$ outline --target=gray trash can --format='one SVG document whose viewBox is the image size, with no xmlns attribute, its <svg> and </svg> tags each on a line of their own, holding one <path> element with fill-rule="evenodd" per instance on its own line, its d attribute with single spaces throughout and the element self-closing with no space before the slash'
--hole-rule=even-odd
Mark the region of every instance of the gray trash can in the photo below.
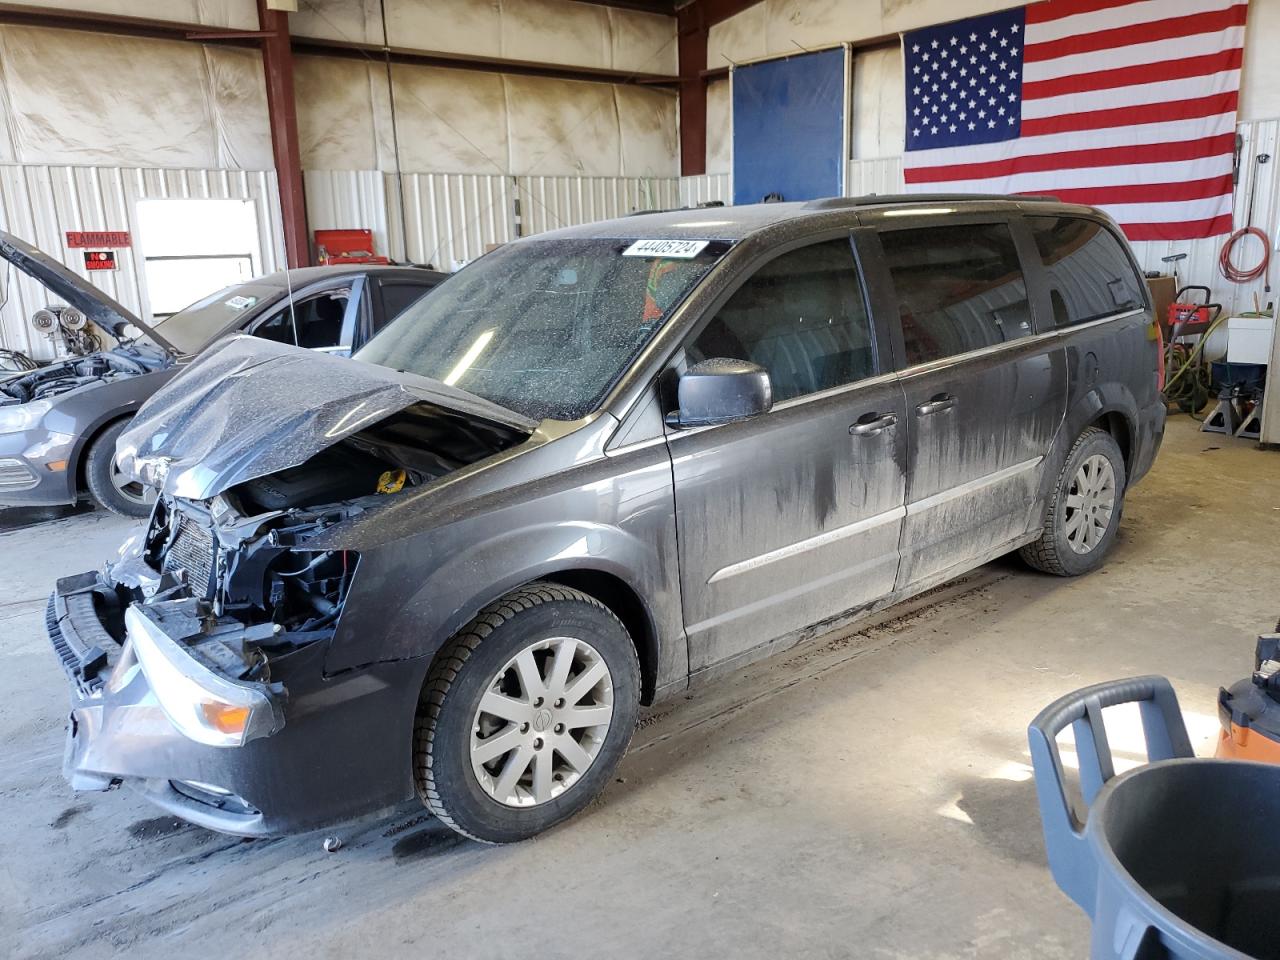
<svg viewBox="0 0 1280 960">
<path fill-rule="evenodd" d="M 1094 960 L 1280 960 L 1280 766 L 1239 761 L 1195 759 L 1173 689 L 1163 677 L 1143 677 L 1094 685 L 1061 698 L 1034 718 L 1028 733 L 1048 859 L 1055 881 L 1093 920 L 1090 957 Z M 1116 777 L 1101 714 L 1104 707 L 1138 702 L 1150 763 Z M 1084 810 L 1077 810 L 1066 793 L 1056 736 L 1071 725 L 1078 754 Z"/>
</svg>

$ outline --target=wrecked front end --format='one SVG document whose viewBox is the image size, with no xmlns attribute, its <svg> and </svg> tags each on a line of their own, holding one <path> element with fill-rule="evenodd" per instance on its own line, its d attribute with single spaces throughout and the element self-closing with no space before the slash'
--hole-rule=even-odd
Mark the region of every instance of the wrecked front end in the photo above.
<svg viewBox="0 0 1280 960">
<path fill-rule="evenodd" d="M 333 678 L 325 675 L 323 658 L 357 571 L 358 557 L 350 551 L 308 551 L 305 541 L 357 508 L 276 512 L 246 518 L 223 500 L 204 504 L 167 499 L 158 505 L 146 534 L 131 541 L 107 570 L 59 580 L 47 615 L 50 636 L 72 684 L 72 707 L 63 772 L 76 790 L 103 790 L 124 782 L 175 815 L 215 830 L 249 836 L 287 833 L 391 805 L 413 796 L 402 741 L 391 718 L 411 716 L 419 682 L 403 664 L 376 665 Z"/>
<path fill-rule="evenodd" d="M 289 833 L 392 806 L 414 796 L 409 754 L 415 708 L 426 666 L 416 661 L 376 662 L 328 674 L 324 663 L 345 611 L 359 591 L 361 556 L 340 546 L 363 518 L 395 497 L 529 437 L 524 431 L 463 415 L 388 387 L 393 401 L 379 405 L 382 419 L 364 419 L 351 430 L 311 429 L 309 441 L 260 445 L 263 418 L 238 413 L 236 398 L 257 397 L 263 370 L 222 386 L 200 406 L 151 402 L 138 419 L 153 426 L 134 436 L 133 455 L 170 468 L 154 479 L 162 491 L 145 532 L 130 540 L 103 571 L 59 580 L 48 613 L 49 635 L 72 684 L 72 707 L 63 772 L 76 790 L 106 789 L 124 782 L 176 816 L 216 830 L 250 836 Z M 274 383 L 275 415 L 305 421 L 306 396 L 290 397 Z M 378 398 L 377 373 L 338 371 L 362 381 L 358 405 Z M 313 361 L 292 354 L 280 362 L 300 378 L 316 377 Z M 339 401 L 312 407 L 314 417 L 342 419 Z"/>
</svg>

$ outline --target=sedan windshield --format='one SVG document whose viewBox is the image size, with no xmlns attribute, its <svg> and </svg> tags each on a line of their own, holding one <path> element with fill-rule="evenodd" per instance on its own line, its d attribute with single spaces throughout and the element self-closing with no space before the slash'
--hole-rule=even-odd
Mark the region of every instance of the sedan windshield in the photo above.
<svg viewBox="0 0 1280 960">
<path fill-rule="evenodd" d="M 442 381 L 534 419 L 575 420 L 593 411 L 677 305 L 729 246 L 724 242 L 686 242 L 663 250 L 661 244 L 634 244 L 629 240 L 548 239 L 517 243 L 498 248 L 456 274 L 408 310 L 356 354 L 357 359 Z M 673 249 L 683 255 L 677 258 L 661 255 Z"/>
<path fill-rule="evenodd" d="M 157 334 L 186 354 L 197 354 L 220 334 L 232 327 L 238 326 L 254 307 L 279 297 L 283 291 L 279 286 L 257 282 L 235 284 L 208 296 L 167 317 L 157 318 L 149 324 Z"/>
</svg>

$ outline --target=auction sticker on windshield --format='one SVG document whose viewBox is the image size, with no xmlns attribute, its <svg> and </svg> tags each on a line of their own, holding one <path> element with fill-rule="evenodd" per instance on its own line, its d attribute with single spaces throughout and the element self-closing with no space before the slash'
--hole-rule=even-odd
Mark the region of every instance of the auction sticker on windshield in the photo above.
<svg viewBox="0 0 1280 960">
<path fill-rule="evenodd" d="M 710 242 L 706 240 L 652 239 L 638 240 L 622 252 L 622 256 L 645 257 L 660 257 L 672 259 L 690 259 L 696 257 Z"/>
</svg>

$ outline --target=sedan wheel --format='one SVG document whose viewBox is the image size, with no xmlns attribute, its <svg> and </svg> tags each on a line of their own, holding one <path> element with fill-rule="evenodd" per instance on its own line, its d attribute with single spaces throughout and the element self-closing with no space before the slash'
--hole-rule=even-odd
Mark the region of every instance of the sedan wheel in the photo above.
<svg viewBox="0 0 1280 960">
<path fill-rule="evenodd" d="M 112 486 L 122 499 L 148 511 L 155 501 L 157 494 L 155 489 L 131 478 L 121 470 L 117 458 L 112 457 L 109 479 Z"/>
<path fill-rule="evenodd" d="M 518 807 L 545 803 L 573 786 L 594 762 L 607 736 L 613 713 L 612 679 L 606 663 L 591 644 L 571 637 L 557 637 L 532 643 L 505 664 L 493 678 L 475 714 L 471 740 L 471 767 L 486 793 L 501 804 Z"/>
</svg>

